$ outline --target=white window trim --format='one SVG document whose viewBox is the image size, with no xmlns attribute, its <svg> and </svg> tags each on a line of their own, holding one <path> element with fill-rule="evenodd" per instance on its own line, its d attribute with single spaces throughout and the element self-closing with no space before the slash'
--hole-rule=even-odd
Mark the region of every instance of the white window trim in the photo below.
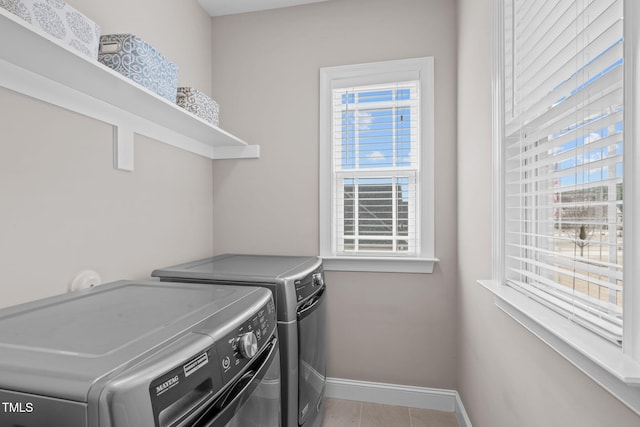
<svg viewBox="0 0 640 427">
<path fill-rule="evenodd" d="M 434 129 L 434 57 L 423 57 L 410 59 L 332 67 L 320 68 L 320 107 L 319 138 L 320 142 L 319 201 L 319 229 L 320 253 L 326 270 L 345 271 L 432 273 L 435 265 L 439 261 L 435 256 L 434 197 L 434 151 L 435 134 Z M 415 79 L 415 75 L 419 76 L 421 92 L 421 148 L 421 166 L 420 180 L 421 194 L 420 221 L 420 252 L 417 257 L 379 256 L 338 256 L 333 253 L 332 244 L 333 175 L 331 169 L 332 142 L 331 137 L 331 93 L 332 89 L 354 85 L 365 85 Z"/>
<path fill-rule="evenodd" d="M 624 0 L 625 19 L 625 142 L 624 155 L 626 164 L 637 167 L 624 167 L 625 197 L 624 222 L 625 230 L 624 283 L 629 284 L 624 291 L 624 340 L 622 349 L 608 341 L 547 308 L 504 284 L 504 215 L 504 193 L 502 135 L 503 123 L 502 119 L 503 79 L 502 46 L 503 0 L 494 0 L 493 47 L 493 156 L 494 160 L 493 193 L 493 239 L 492 244 L 493 280 L 478 282 L 493 293 L 496 306 L 502 310 L 573 364 L 640 416 L 640 265 L 637 261 L 640 254 L 640 222 L 632 223 L 633 219 L 640 218 L 640 141 L 636 123 L 640 123 L 640 82 L 636 77 L 640 71 L 640 6 L 637 0 Z"/>
</svg>

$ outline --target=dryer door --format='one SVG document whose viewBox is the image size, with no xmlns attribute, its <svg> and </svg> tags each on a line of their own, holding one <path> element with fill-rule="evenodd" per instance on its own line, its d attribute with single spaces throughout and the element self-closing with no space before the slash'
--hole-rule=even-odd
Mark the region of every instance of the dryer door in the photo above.
<svg viewBox="0 0 640 427">
<path fill-rule="evenodd" d="M 202 412 L 196 420 L 187 424 L 186 427 L 280 427 L 281 389 L 279 354 L 277 339 L 274 338 L 261 355 L 256 356 L 256 363 L 240 378 Z"/>
<path fill-rule="evenodd" d="M 309 418 L 319 410 L 326 380 L 326 286 L 319 290 L 299 307 L 298 316 L 299 370 L 298 419 L 299 425 L 303 425 Z"/>
<path fill-rule="evenodd" d="M 244 403 L 239 408 L 231 420 L 227 423 L 225 427 L 280 427 L 281 407 L 280 394 L 281 390 L 280 373 L 279 352 L 276 351 L 274 358 L 264 377 L 259 382 L 257 386 Z"/>
</svg>

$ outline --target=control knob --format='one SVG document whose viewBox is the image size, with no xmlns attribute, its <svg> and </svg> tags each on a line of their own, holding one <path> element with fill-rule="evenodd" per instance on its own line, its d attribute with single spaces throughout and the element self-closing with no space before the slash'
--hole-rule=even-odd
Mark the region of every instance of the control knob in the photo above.
<svg viewBox="0 0 640 427">
<path fill-rule="evenodd" d="M 237 346 L 242 357 L 250 359 L 256 354 L 258 349 L 258 345 L 257 338 L 254 332 L 248 332 L 239 336 L 237 340 Z"/>
<path fill-rule="evenodd" d="M 322 274 L 322 273 L 317 272 L 319 273 L 314 273 L 312 276 L 312 286 L 314 287 L 319 286 L 323 286 L 324 284 L 324 280 Z"/>
</svg>

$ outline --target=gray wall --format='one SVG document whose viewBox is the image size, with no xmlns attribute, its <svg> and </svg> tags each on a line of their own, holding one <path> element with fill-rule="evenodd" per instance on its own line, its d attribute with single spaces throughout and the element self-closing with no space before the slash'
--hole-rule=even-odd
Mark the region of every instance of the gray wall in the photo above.
<svg viewBox="0 0 640 427">
<path fill-rule="evenodd" d="M 147 278 L 153 268 L 212 254 L 212 161 L 136 136 L 135 149 L 135 171 L 130 173 L 113 170 L 112 128 L 108 125 L 0 88 L 0 269 L 2 276 L 1 306 L 7 306 L 64 292 L 75 275 L 83 269 L 95 269 L 105 282 L 125 278 Z M 100 24 L 104 33 L 128 32 L 138 34 L 180 66 L 180 85 L 194 85 L 209 93 L 211 84 L 210 18 L 194 1 L 127 1 L 93 2 L 70 0 L 70 4 Z"/>
<path fill-rule="evenodd" d="M 436 101 L 436 254 L 441 260 L 433 274 L 387 274 L 329 273 L 328 374 L 333 377 L 455 389 L 456 345 L 456 198 L 455 150 L 456 50 L 456 2 L 448 0 L 343 0 L 277 10 L 213 18 L 213 95 L 221 104 L 221 126 L 250 142 L 261 145 L 261 159 L 254 161 L 214 162 L 214 251 L 219 252 L 298 254 L 318 254 L 318 135 L 319 67 L 425 56 L 435 57 Z"/>
<path fill-rule="evenodd" d="M 491 278 L 491 178 L 492 170 L 491 109 L 491 20 L 492 0 L 459 0 L 458 93 L 458 248 L 460 269 L 459 310 L 459 344 L 458 387 L 474 427 L 541 427 L 566 426 L 599 427 L 605 426 L 628 427 L 640 425 L 640 418 L 556 353 L 495 307 L 492 296 L 475 281 Z"/>
</svg>

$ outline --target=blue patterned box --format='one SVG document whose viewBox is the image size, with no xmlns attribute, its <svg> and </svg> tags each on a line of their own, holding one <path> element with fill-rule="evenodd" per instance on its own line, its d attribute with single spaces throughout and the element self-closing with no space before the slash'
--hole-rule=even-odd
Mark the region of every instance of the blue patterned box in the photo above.
<svg viewBox="0 0 640 427">
<path fill-rule="evenodd" d="M 100 26 L 61 0 L 0 0 L 0 7 L 5 9 L 21 18 L 32 25 L 41 29 L 53 37 L 60 40 L 65 44 L 94 60 L 97 59 L 100 34 L 101 30 Z"/>
<path fill-rule="evenodd" d="M 179 87 L 177 90 L 177 105 L 189 111 L 195 115 L 212 124 L 217 127 L 219 123 L 219 104 L 202 92 L 192 87 Z"/>
<path fill-rule="evenodd" d="M 98 55 L 98 61 L 174 103 L 176 102 L 178 75 L 178 67 L 167 59 L 158 51 L 142 39 L 132 34 L 113 34 L 100 36 L 100 47 Z"/>
</svg>

